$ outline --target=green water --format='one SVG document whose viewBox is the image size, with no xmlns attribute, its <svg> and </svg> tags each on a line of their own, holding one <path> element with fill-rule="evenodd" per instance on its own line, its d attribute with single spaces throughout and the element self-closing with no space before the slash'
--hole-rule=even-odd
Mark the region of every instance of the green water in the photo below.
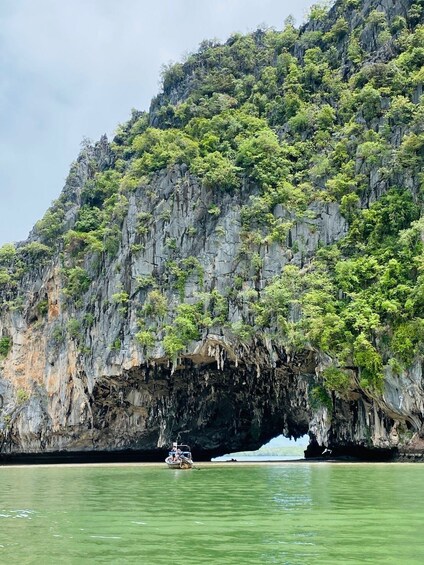
<svg viewBox="0 0 424 565">
<path fill-rule="evenodd" d="M 0 467 L 0 564 L 122 563 L 161 564 L 176 563 L 258 564 L 263 563 L 307 564 L 382 563 L 405 564 L 424 563 L 424 465 L 357 464 L 302 464 L 271 465 L 200 465 L 201 470 L 169 470 L 160 466 L 40 467 Z"/>
</svg>

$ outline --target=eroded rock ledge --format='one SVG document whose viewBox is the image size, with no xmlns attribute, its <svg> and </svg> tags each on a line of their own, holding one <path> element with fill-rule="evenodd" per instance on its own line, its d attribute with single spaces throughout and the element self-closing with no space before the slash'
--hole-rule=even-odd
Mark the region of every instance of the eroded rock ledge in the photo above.
<svg viewBox="0 0 424 565">
<path fill-rule="evenodd" d="M 317 381 L 315 353 L 310 352 L 290 358 L 283 354 L 270 368 L 226 359 L 224 366 L 219 368 L 215 359 L 206 357 L 199 363 L 199 352 L 191 360 L 188 356 L 176 367 L 159 364 L 137 366 L 125 371 L 120 375 L 98 378 L 91 390 L 87 376 L 82 373 L 70 376 L 66 386 L 61 424 L 57 424 L 60 399 L 46 396 L 42 388 L 36 389 L 28 401 L 18 405 L 12 413 L 7 428 L 3 430 L 0 458 L 5 461 L 32 462 L 160 461 L 165 451 L 175 437 L 190 443 L 198 461 L 205 460 L 230 452 L 256 449 L 280 433 L 297 438 L 309 433 L 311 442 L 306 451 L 306 458 L 355 458 L 369 460 L 421 460 L 423 446 L 414 434 L 411 419 L 402 421 L 399 413 L 393 418 L 376 402 L 357 393 L 347 400 L 333 396 L 333 409 L 316 407 L 310 393 Z M 202 349 L 211 351 L 211 346 Z"/>
</svg>

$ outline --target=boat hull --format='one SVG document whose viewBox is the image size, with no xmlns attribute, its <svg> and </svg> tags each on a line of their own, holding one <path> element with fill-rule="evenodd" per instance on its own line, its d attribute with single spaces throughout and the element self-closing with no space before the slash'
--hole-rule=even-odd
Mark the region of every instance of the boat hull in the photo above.
<svg viewBox="0 0 424 565">
<path fill-rule="evenodd" d="M 184 460 L 176 460 L 178 461 L 169 460 L 169 458 L 168 457 L 165 461 L 168 467 L 168 468 L 179 469 L 189 469 L 193 467 L 193 463 L 192 461 L 187 459 L 183 461 Z"/>
</svg>

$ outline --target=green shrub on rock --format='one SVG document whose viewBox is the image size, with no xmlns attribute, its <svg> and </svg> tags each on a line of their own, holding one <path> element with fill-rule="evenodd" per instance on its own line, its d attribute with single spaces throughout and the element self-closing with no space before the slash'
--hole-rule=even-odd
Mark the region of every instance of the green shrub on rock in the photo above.
<svg viewBox="0 0 424 565">
<path fill-rule="evenodd" d="M 8 336 L 4 336 L 0 338 L 0 358 L 6 358 L 11 349 L 12 345 L 12 339 Z"/>
</svg>

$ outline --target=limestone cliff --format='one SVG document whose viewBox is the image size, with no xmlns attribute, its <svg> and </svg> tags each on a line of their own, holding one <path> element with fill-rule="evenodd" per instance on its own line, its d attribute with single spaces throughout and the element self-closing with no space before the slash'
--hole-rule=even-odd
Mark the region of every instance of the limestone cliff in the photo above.
<svg viewBox="0 0 424 565">
<path fill-rule="evenodd" d="M 336 454 L 369 457 L 421 457 L 423 453 L 422 302 L 422 240 L 421 204 L 423 147 L 422 118 L 422 3 L 409 1 L 346 0 L 337 2 L 328 13 L 315 9 L 307 26 L 297 31 L 290 23 L 283 32 L 265 31 L 230 39 L 224 46 L 205 43 L 198 53 L 165 74 L 163 92 L 154 100 L 149 114 L 137 113 L 119 129 L 112 144 L 105 138 L 84 148 L 72 168 L 61 196 L 34 229 L 27 242 L 0 249 L 0 443 L 2 455 L 68 452 L 137 452 L 153 458 L 176 438 L 190 442 L 198 457 L 256 448 L 276 435 L 310 435 L 309 455 L 319 455 L 327 446 Z M 378 222 L 383 226 L 377 236 L 372 229 Z"/>
</svg>

